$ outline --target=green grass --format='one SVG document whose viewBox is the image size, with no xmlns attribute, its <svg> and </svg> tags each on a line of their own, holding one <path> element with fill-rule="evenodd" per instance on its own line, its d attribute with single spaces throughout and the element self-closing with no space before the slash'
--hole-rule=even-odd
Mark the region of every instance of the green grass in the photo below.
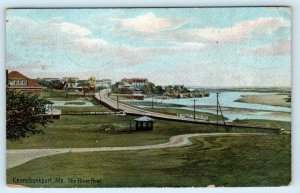
<svg viewBox="0 0 300 193">
<path fill-rule="evenodd" d="M 163 108 L 161 109 L 157 108 L 151 109 L 153 108 L 144 108 L 150 111 L 152 111 L 156 112 L 169 114 L 173 115 L 182 114 L 188 114 L 193 115 L 194 112 L 190 110 L 181 109 L 169 108 Z M 213 121 L 217 120 L 217 115 L 216 115 L 212 113 L 200 112 L 195 112 L 196 116 L 207 116 L 208 118 L 208 120 Z M 218 115 L 219 120 L 222 120 L 222 116 Z M 226 118 L 225 116 L 225 120 L 229 120 Z"/>
<path fill-rule="evenodd" d="M 279 121 L 272 121 L 264 120 L 252 119 L 248 119 L 246 120 L 234 120 L 233 123 L 237 123 L 253 125 L 259 125 L 271 127 L 278 127 L 283 129 L 287 131 L 290 131 L 291 129 L 291 122 Z"/>
<path fill-rule="evenodd" d="M 198 137 L 192 139 L 194 145 L 186 147 L 154 150 L 111 152 L 75 153 L 69 153 L 35 159 L 23 165 L 7 170 L 7 183 L 13 183 L 13 177 L 24 178 L 36 178 L 43 177 L 52 178 L 61 177 L 65 183 L 37 184 L 22 184 L 31 187 L 189 187 L 193 186 L 198 187 L 205 187 L 212 184 L 216 186 L 236 186 L 240 187 L 247 186 L 277 186 L 288 185 L 291 180 L 291 152 L 290 135 L 265 135 L 263 136 L 247 136 Z M 76 183 L 69 183 L 66 178 L 100 179 L 102 183 L 96 184 L 90 183 L 84 184 Z M 115 142 L 119 141 L 118 136 L 115 136 Z"/>
<path fill-rule="evenodd" d="M 87 93 L 85 96 L 74 92 L 68 92 L 68 95 L 66 95 L 66 91 L 64 90 L 48 89 L 49 88 L 45 89 L 44 89 L 42 93 L 42 98 L 50 100 L 59 100 L 63 101 L 80 100 L 90 100 L 92 97 L 93 96 L 92 93 Z"/>
<path fill-rule="evenodd" d="M 89 111 L 94 112 L 92 111 L 101 112 L 105 112 L 110 111 L 109 109 L 101 105 L 97 105 L 93 106 L 87 106 L 77 107 L 61 106 L 57 106 L 56 109 L 59 109 L 63 111 L 61 112 L 72 111 Z"/>
<path fill-rule="evenodd" d="M 171 136 L 189 133 L 199 133 L 216 132 L 216 127 L 211 125 L 206 125 L 160 120 L 155 120 L 154 125 L 154 131 L 136 132 L 120 132 L 126 130 L 130 127 L 130 121 L 134 129 L 134 119 L 138 117 L 130 116 L 117 116 L 95 115 L 76 116 L 70 115 L 62 115 L 61 120 L 54 120 L 54 122 L 49 124 L 43 129 L 45 134 L 37 134 L 25 139 L 22 141 L 7 141 L 7 149 L 39 148 L 43 148 L 76 147 L 91 147 L 114 146 L 121 146 L 144 145 L 167 142 Z M 112 134 L 96 132 L 102 124 L 113 124 L 116 129 L 121 131 Z M 239 129 L 231 128 L 229 132 L 263 132 L 263 131 L 252 129 L 245 129 L 247 128 Z M 225 132 L 224 128 L 219 127 L 219 132 Z"/>
</svg>

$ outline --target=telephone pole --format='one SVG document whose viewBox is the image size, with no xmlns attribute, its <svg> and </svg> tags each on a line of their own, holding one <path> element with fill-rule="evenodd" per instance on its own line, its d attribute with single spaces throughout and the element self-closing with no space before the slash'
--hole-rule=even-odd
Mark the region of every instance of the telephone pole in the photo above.
<svg viewBox="0 0 300 193">
<path fill-rule="evenodd" d="M 154 98 L 153 100 L 154 94 L 152 92 L 152 110 L 154 106 L 154 100 L 153 102 Z"/>
<path fill-rule="evenodd" d="M 119 112 L 119 99 L 118 101 L 119 98 L 117 94 L 117 109 Z"/>
<path fill-rule="evenodd" d="M 219 111 L 220 109 L 220 114 L 222 117 L 223 123 L 226 128 L 226 124 L 223 114 L 220 103 L 219 102 L 219 93 L 215 93 L 217 94 L 217 132 L 218 130 L 218 125 L 219 127 L 218 119 Z"/>
<path fill-rule="evenodd" d="M 195 122 L 195 115 L 196 106 L 195 102 L 196 104 L 196 99 L 194 99 L 194 114 L 193 117 Z"/>
<path fill-rule="evenodd" d="M 216 93 L 217 99 L 217 107 L 216 105 L 217 109 L 217 132 L 218 130 L 218 118 L 219 110 L 218 112 L 219 108 L 218 107 L 219 103 L 218 96 L 219 98 L 219 93 Z"/>
</svg>

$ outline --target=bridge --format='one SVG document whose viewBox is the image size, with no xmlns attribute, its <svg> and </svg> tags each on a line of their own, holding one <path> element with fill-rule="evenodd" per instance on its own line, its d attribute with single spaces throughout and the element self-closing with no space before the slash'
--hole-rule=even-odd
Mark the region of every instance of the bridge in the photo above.
<svg viewBox="0 0 300 193">
<path fill-rule="evenodd" d="M 109 89 L 104 89 L 99 92 L 94 94 L 95 99 L 102 104 L 107 107 L 114 111 L 121 111 L 128 115 L 147 116 L 154 118 L 166 120 L 169 120 L 182 122 L 186 122 L 198 124 L 212 125 L 221 126 L 225 126 L 223 123 L 210 122 L 203 120 L 195 120 L 192 118 L 182 117 L 178 117 L 178 116 L 154 112 L 137 107 L 122 103 L 115 100 L 111 99 L 108 95 L 110 91 Z M 246 128 L 263 129 L 267 129 L 275 131 L 280 131 L 281 129 L 280 128 L 270 127 L 258 125 L 236 124 L 230 123 L 226 123 L 226 128 L 227 127 L 235 127 Z"/>
<path fill-rule="evenodd" d="M 205 123 L 207 121 L 199 120 L 195 120 L 191 118 L 185 118 L 172 115 L 165 114 L 151 111 L 139 108 L 140 107 L 133 106 L 119 102 L 108 97 L 109 90 L 107 89 L 103 89 L 105 90 L 101 90 L 100 93 L 95 93 L 95 97 L 98 101 L 112 110 L 117 111 L 122 111 L 130 115 L 147 116 L 155 118 L 171 120 L 184 121 L 189 121 Z"/>
</svg>

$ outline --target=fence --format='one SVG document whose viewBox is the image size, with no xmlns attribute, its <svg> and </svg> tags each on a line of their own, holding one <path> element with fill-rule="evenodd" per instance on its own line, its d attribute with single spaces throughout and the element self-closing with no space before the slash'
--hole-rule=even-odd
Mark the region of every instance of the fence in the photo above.
<svg viewBox="0 0 300 193">
<path fill-rule="evenodd" d="M 63 110 L 62 115 L 125 115 L 125 112 L 123 111 L 104 111 L 106 112 L 98 111 L 99 112 L 95 111 L 64 111 Z"/>
<path fill-rule="evenodd" d="M 177 114 L 178 117 L 187 118 L 194 118 L 194 115 L 190 114 Z M 195 119 L 198 120 L 203 120 L 207 121 L 208 120 L 208 116 L 205 116 L 201 115 L 199 116 L 195 116 Z"/>
</svg>

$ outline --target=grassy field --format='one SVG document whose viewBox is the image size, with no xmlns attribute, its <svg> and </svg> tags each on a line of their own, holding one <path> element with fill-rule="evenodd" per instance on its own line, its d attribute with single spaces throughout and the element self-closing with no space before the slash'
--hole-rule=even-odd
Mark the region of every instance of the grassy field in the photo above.
<svg viewBox="0 0 300 193">
<path fill-rule="evenodd" d="M 154 187 L 170 187 L 207 186 L 211 184 L 218 186 L 271 186 L 288 185 L 291 179 L 291 147 L 290 134 L 277 135 L 271 134 L 256 136 L 240 136 L 200 137 L 192 138 L 193 145 L 187 147 L 151 150 L 83 153 L 69 153 L 39 158 L 22 165 L 7 170 L 7 183 L 13 183 L 13 177 L 22 178 L 52 178 L 54 183 L 44 184 L 38 183 L 34 184 L 22 183 L 23 185 L 31 187 Z M 167 142 L 171 136 L 189 133 L 216 132 L 215 126 L 159 120 L 155 120 L 153 131 L 135 132 L 129 130 L 130 125 L 136 117 L 132 116 L 64 116 L 59 120 L 55 121 L 44 129 L 44 134 L 39 134 L 26 139 L 21 142 L 7 142 L 7 149 L 46 148 L 81 147 L 129 146 L 155 144 Z M 270 124 L 290 129 L 290 123 L 255 120 L 246 120 L 250 123 L 261 124 Z M 113 133 L 96 132 L 102 124 L 113 124 L 118 131 Z M 249 129 L 233 129 L 229 132 L 262 132 L 261 130 Z M 86 180 L 99 179 L 96 183 L 79 183 L 78 178 Z M 58 176 L 65 182 L 59 183 L 54 182 Z M 68 181 L 68 178 L 74 178 L 73 182 Z M 226 132 L 222 128 L 218 132 Z"/>
<path fill-rule="evenodd" d="M 7 170 L 7 183 L 13 183 L 13 177 L 24 178 L 37 178 L 42 177 L 54 179 L 60 177 L 64 183 L 34 184 L 29 184 L 23 183 L 23 185 L 31 187 L 189 187 L 193 186 L 198 187 L 205 187 L 212 184 L 216 186 L 277 186 L 288 185 L 291 180 L 291 154 L 290 135 L 265 135 L 263 136 L 205 137 L 192 138 L 194 145 L 181 148 L 177 148 L 153 150 L 115 152 L 69 153 L 35 159 L 23 165 Z M 92 178 L 100 180 L 95 183 L 79 183 L 78 178 L 88 180 Z M 115 136 L 115 142 L 119 141 L 118 136 Z M 68 178 L 74 178 L 73 182 L 68 181 Z"/>
<path fill-rule="evenodd" d="M 113 116 L 99 115 L 73 116 L 63 115 L 60 120 L 54 120 L 54 122 L 49 124 L 43 129 L 45 134 L 38 134 L 25 139 L 21 142 L 17 141 L 15 142 L 7 141 L 7 149 L 39 148 L 44 148 L 75 147 L 92 147 L 115 146 L 122 146 L 145 145 L 167 142 L 171 136 L 189 133 L 199 133 L 216 132 L 216 126 L 206 125 L 160 120 L 155 120 L 153 131 L 138 132 L 130 131 L 130 123 L 134 129 L 134 119 L 138 117 L 130 116 Z M 117 131 L 114 133 L 96 132 L 103 124 L 113 124 Z M 239 129 L 231 128 L 229 132 L 264 132 L 256 129 L 245 129 L 247 128 Z M 220 127 L 218 132 L 226 132 L 224 128 Z"/>
<path fill-rule="evenodd" d="M 242 124 L 256 125 L 259 126 L 276 127 L 281 128 L 283 130 L 282 132 L 290 134 L 291 132 L 291 122 L 279 121 L 272 121 L 264 120 L 251 119 L 247 120 L 234 120 L 233 123 Z"/>
<path fill-rule="evenodd" d="M 253 125 L 259 125 L 273 127 L 277 127 L 287 130 L 291 130 L 291 122 L 279 121 L 275 121 L 261 120 L 253 119 L 250 119 L 246 120 L 236 120 L 232 121 L 235 123 L 239 123 Z"/>
<path fill-rule="evenodd" d="M 62 106 L 58 106 L 55 108 L 63 111 L 61 112 L 72 111 L 88 111 L 92 112 L 95 111 L 99 112 L 112 111 L 107 108 L 101 105 L 97 105 L 93 106 L 81 106 L 83 107 L 78 106 L 74 107 Z"/>
<path fill-rule="evenodd" d="M 42 98 L 49 100 L 71 101 L 72 100 L 90 100 L 92 97 L 93 96 L 92 93 L 87 93 L 85 96 L 81 94 L 73 92 L 68 92 L 68 95 L 65 90 L 47 89 L 49 88 L 45 89 L 44 89 L 42 93 Z"/>
</svg>

